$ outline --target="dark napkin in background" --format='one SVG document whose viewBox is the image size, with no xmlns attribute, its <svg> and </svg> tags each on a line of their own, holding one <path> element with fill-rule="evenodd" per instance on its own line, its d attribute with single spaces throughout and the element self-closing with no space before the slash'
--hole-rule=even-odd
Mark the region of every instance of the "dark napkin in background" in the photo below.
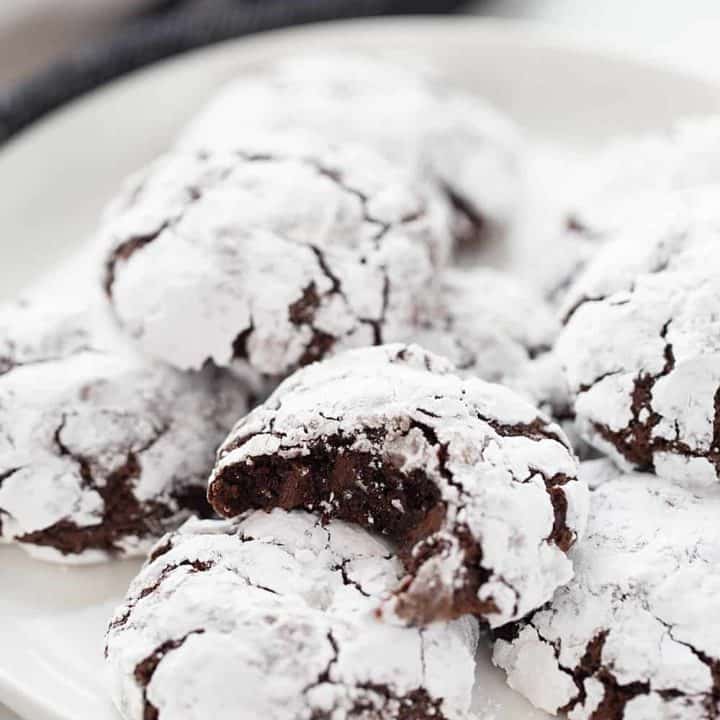
<svg viewBox="0 0 720 720">
<path fill-rule="evenodd" d="M 462 5 L 464 0 L 166 0 L 155 3 L 152 8 L 123 23 L 113 35 L 102 43 L 90 44 L 61 59 L 50 68 L 0 94 L 0 144 L 36 120 L 67 102 L 124 74 L 173 55 L 216 42 L 260 31 L 312 22 L 343 18 L 376 16 L 385 14 L 432 13 L 450 12 Z"/>
</svg>

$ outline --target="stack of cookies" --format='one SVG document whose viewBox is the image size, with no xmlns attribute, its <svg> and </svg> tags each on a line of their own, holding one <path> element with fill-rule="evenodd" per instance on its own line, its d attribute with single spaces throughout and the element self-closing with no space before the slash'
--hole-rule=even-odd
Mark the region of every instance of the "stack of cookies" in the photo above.
<svg viewBox="0 0 720 720">
<path fill-rule="evenodd" d="M 478 643 L 489 643 L 511 686 L 541 709 L 577 720 L 717 720 L 720 710 L 720 184 L 720 120 L 707 119 L 656 137 L 622 140 L 567 169 L 551 224 L 536 229 L 526 216 L 534 193 L 527 169 L 536 151 L 510 120 L 428 68 L 344 54 L 310 56 L 261 67 L 231 84 L 199 114 L 168 153 L 130 179 L 109 207 L 79 274 L 44 283 L 0 311 L 0 537 L 44 560 L 80 564 L 140 555 L 148 559 L 109 624 L 106 653 L 114 700 L 126 720 L 262 719 L 273 720 L 469 720 Z M 488 265 L 499 246 L 528 247 L 527 228 L 536 233 L 537 272 Z"/>
</svg>

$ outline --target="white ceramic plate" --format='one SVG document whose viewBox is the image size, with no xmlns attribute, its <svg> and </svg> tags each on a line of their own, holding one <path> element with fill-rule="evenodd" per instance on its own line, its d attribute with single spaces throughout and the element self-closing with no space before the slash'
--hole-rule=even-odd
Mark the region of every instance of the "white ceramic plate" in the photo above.
<svg viewBox="0 0 720 720">
<path fill-rule="evenodd" d="M 720 111 L 720 94 L 716 86 L 666 69 L 652 67 L 599 50 L 576 47 L 570 40 L 524 26 L 469 18 L 353 21 L 275 33 L 226 44 L 168 62 L 112 85 L 54 115 L 0 151 L 0 297 L 6 297 L 76 250 L 92 232 L 101 208 L 124 177 L 167 147 L 178 129 L 217 86 L 247 66 L 283 54 L 324 47 L 417 52 L 438 61 L 457 82 L 486 95 L 538 137 L 575 144 L 599 140 L 618 133 L 664 128 L 680 116 Z M 0 701 L 32 720 L 117 720 L 104 689 L 102 653 L 104 626 L 114 605 L 119 601 L 138 564 L 129 562 L 94 568 L 60 568 L 33 562 L 16 549 L 0 548 Z M 475 708 L 480 720 L 529 720 L 543 716 L 506 688 L 485 657 L 481 663 Z"/>
</svg>

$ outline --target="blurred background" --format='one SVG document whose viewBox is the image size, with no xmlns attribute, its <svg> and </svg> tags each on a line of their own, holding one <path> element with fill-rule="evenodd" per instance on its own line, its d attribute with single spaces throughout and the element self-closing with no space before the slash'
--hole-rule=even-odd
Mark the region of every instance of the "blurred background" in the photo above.
<svg viewBox="0 0 720 720">
<path fill-rule="evenodd" d="M 720 51 L 716 43 L 720 32 L 720 4 L 715 0 L 602 0 L 414 0 L 1 0 L 0 5 L 0 142 L 38 117 L 78 95 L 132 69 L 191 48 L 264 29 L 338 17 L 414 12 L 462 12 L 493 17 L 532 20 L 574 35 L 579 42 L 598 43 L 703 74 L 720 75 Z"/>
</svg>

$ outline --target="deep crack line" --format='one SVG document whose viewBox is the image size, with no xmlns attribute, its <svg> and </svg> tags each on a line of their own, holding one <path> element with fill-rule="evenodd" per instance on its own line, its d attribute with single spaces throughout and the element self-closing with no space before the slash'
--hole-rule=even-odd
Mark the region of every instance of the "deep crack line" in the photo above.
<svg viewBox="0 0 720 720">
<path fill-rule="evenodd" d="M 523 423 L 507 424 L 483 415 L 479 412 L 475 412 L 475 416 L 480 420 L 484 422 L 497 433 L 500 437 L 525 437 L 534 441 L 549 440 L 557 442 L 565 448 L 570 449 L 558 434 L 547 427 L 552 424 L 540 417 L 535 418 L 531 423 Z"/>
<path fill-rule="evenodd" d="M 184 218 L 189 210 L 204 197 L 206 193 L 212 191 L 232 174 L 233 168 L 229 167 L 224 169 L 211 179 L 207 186 L 203 187 L 195 185 L 184 187 L 188 200 L 177 213 L 174 217 L 168 219 L 161 223 L 157 229 L 144 235 L 135 235 L 124 241 L 115 247 L 105 264 L 105 273 L 103 287 L 108 298 L 112 298 L 114 283 L 115 285 L 117 265 L 121 262 L 127 262 L 137 252 L 158 239 L 165 231 L 178 225 Z M 147 185 L 147 178 L 144 179 L 131 198 L 133 202 L 137 201 Z M 254 160 L 253 156 L 246 156 L 246 160 Z M 203 159 L 203 153 L 198 156 Z"/>
<path fill-rule="evenodd" d="M 580 308 L 586 304 L 601 302 L 607 299 L 607 296 L 603 295 L 595 296 L 591 296 L 583 295 L 569 308 L 561 319 L 561 323 L 563 326 L 567 325 L 572 318 Z"/>
<path fill-rule="evenodd" d="M 62 413 L 60 422 L 53 435 L 53 441 L 61 457 L 68 457 L 77 465 L 79 474 L 83 484 L 87 488 L 96 488 L 97 484 L 94 477 L 89 463 L 83 456 L 75 454 L 64 443 L 62 439 L 62 434 L 67 424 L 68 418 L 68 413 Z"/>
<path fill-rule="evenodd" d="M 378 230 L 373 239 L 377 244 L 392 226 L 390 224 L 372 216 L 368 211 L 369 200 L 368 196 L 364 193 L 356 188 L 349 185 L 340 172 L 326 167 L 317 162 L 307 161 L 320 175 L 329 179 L 344 192 L 358 199 L 362 208 L 364 221 L 370 224 L 378 226 Z"/>
<path fill-rule="evenodd" d="M 191 635 L 200 635 L 205 633 L 205 629 L 199 628 L 189 632 L 177 640 L 171 640 L 167 641 L 161 645 L 150 655 L 135 666 L 134 673 L 135 679 L 142 689 L 142 694 L 144 709 L 143 716 L 145 720 L 158 720 L 159 716 L 159 712 L 155 706 L 150 703 L 147 697 L 147 689 L 158 667 L 167 654 L 181 647 Z"/>
<path fill-rule="evenodd" d="M 330 676 L 333 666 L 337 663 L 339 656 L 339 646 L 330 628 L 327 632 L 326 637 L 332 649 L 332 655 L 325 668 L 318 676 L 315 682 L 311 683 L 303 688 L 302 693 L 305 695 L 317 687 L 327 683 L 333 683 Z"/>
<path fill-rule="evenodd" d="M 18 472 L 24 468 L 21 467 L 16 467 L 0 473 L 0 488 L 3 482 L 11 477 Z"/>
<path fill-rule="evenodd" d="M 596 421 L 592 421 L 592 426 L 601 438 L 610 444 L 628 461 L 642 470 L 654 471 L 654 455 L 659 449 L 686 455 L 692 455 L 694 451 L 681 443 L 676 442 L 673 446 L 662 438 L 652 437 L 653 430 L 663 418 L 653 408 L 653 389 L 658 380 L 669 375 L 675 367 L 675 360 L 672 343 L 666 342 L 663 352 L 664 364 L 661 370 L 654 374 L 641 372 L 634 378 L 630 405 L 631 419 L 625 427 L 615 431 L 607 425 Z M 659 334 L 665 341 L 672 320 L 668 320 L 662 327 Z M 647 418 L 641 419 L 644 413 Z"/>
<path fill-rule="evenodd" d="M 696 648 L 690 643 L 676 638 L 673 634 L 674 626 L 651 612 L 650 614 L 666 629 L 669 638 L 674 642 L 686 648 L 704 665 L 708 668 L 713 687 L 707 692 L 716 694 L 720 700 L 720 658 L 713 658 L 702 651 Z"/>
<path fill-rule="evenodd" d="M 89 549 L 95 549 L 114 555 L 123 550 L 118 543 L 128 537 L 142 538 L 159 533 L 162 529 L 162 522 L 174 512 L 171 505 L 156 499 L 146 499 L 141 502 L 133 492 L 133 484 L 141 476 L 142 466 L 139 458 L 166 433 L 170 425 L 154 428 L 155 433 L 141 448 L 127 450 L 124 462 L 106 475 L 101 484 L 94 476 L 90 459 L 73 451 L 63 440 L 62 435 L 70 415 L 64 412 L 52 437 L 59 457 L 67 457 L 77 465 L 81 489 L 96 491 L 103 501 L 102 512 L 96 516 L 97 522 L 79 525 L 67 516 L 46 527 L 16 536 L 17 542 L 42 546 L 51 546 L 65 555 L 79 554 Z"/>
<path fill-rule="evenodd" d="M 351 559 L 344 559 L 341 564 L 335 566 L 331 569 L 340 573 L 344 585 L 355 587 L 359 593 L 365 597 L 372 597 L 362 588 L 361 584 L 354 580 L 348 575 L 347 568 L 348 565 L 351 561 Z"/>
<path fill-rule="evenodd" d="M 213 567 L 214 563 L 210 561 L 203 561 L 186 559 L 179 562 L 167 565 L 162 569 L 159 575 L 153 583 L 142 588 L 135 597 L 129 598 L 126 609 L 121 616 L 112 620 L 108 630 L 116 630 L 125 626 L 129 620 L 133 612 L 138 604 L 157 590 L 174 571 L 183 568 L 190 568 L 189 573 L 205 572 Z M 150 563 L 165 553 L 153 553 L 149 559 Z M 106 644 L 105 653 L 106 657 L 108 652 Z"/>
<path fill-rule="evenodd" d="M 12 468 L 6 471 L 0 472 L 0 490 L 2 487 L 3 482 L 11 477 L 24 468 L 20 467 L 16 468 Z M 0 507 L 0 537 L 2 537 L 3 524 L 2 519 L 3 516 L 9 516 L 9 514 L 4 508 Z"/>
</svg>

